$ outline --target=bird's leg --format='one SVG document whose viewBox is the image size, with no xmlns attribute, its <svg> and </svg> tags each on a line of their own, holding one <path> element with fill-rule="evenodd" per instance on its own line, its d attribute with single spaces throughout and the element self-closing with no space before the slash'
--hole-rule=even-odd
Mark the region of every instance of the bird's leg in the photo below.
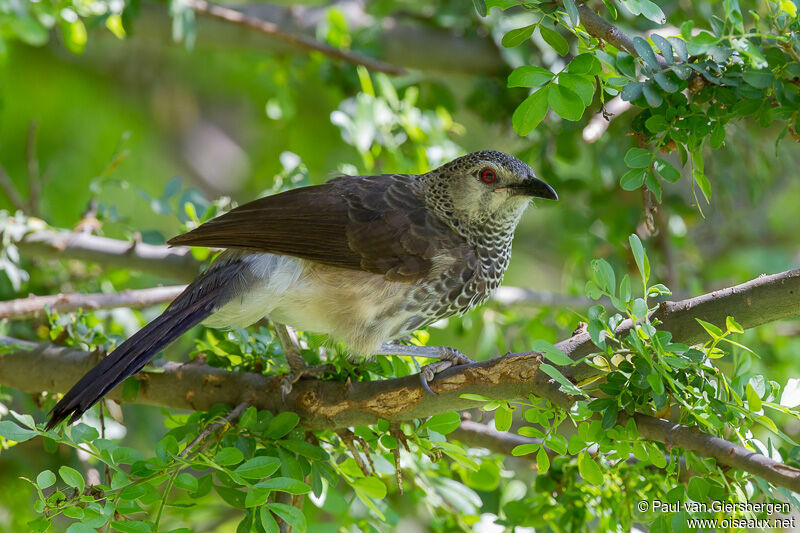
<svg viewBox="0 0 800 533">
<path fill-rule="evenodd" d="M 423 357 L 435 359 L 439 359 L 439 361 L 425 365 L 420 372 L 420 379 L 425 390 L 432 394 L 435 394 L 430 387 L 429 384 L 437 374 L 451 367 L 474 363 L 474 361 L 459 351 L 451 347 L 437 346 L 427 346 L 405 345 L 386 343 L 381 346 L 375 355 L 404 355 L 414 357 Z"/>
<path fill-rule="evenodd" d="M 291 371 L 283 377 L 281 381 L 281 395 L 284 402 L 296 382 L 303 377 L 318 377 L 327 371 L 332 369 L 331 365 L 308 366 L 302 356 L 300 350 L 299 341 L 294 331 L 284 324 L 273 322 L 274 327 L 279 340 L 284 350 L 285 355 Z"/>
</svg>

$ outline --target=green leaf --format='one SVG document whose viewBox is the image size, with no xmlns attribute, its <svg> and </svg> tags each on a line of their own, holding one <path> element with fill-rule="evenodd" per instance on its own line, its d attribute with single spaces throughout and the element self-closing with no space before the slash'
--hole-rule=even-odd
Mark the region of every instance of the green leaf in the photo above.
<svg viewBox="0 0 800 533">
<path fill-rule="evenodd" d="M 262 525 L 266 533 L 279 533 L 280 529 L 275 519 L 272 514 L 266 506 L 259 508 L 259 517 Z"/>
<path fill-rule="evenodd" d="M 689 55 L 685 41 L 679 37 L 673 37 L 668 37 L 667 39 L 672 46 L 675 53 L 682 62 L 684 63 L 688 62 Z"/>
<path fill-rule="evenodd" d="M 511 30 L 504 35 L 501 41 L 502 46 L 508 48 L 515 47 L 530 39 L 536 26 L 533 24 L 527 26 Z"/>
<path fill-rule="evenodd" d="M 494 422 L 496 430 L 503 432 L 507 431 L 511 426 L 513 418 L 513 412 L 505 406 L 500 406 L 495 412 Z"/>
<path fill-rule="evenodd" d="M 657 58 L 650 45 L 646 40 L 641 37 L 637 36 L 633 38 L 634 48 L 639 56 L 651 70 L 658 71 L 660 67 Z"/>
<path fill-rule="evenodd" d="M 631 147 L 626 153 L 624 157 L 625 164 L 632 168 L 644 168 L 649 167 L 652 159 L 652 154 L 650 150 L 636 147 Z"/>
<path fill-rule="evenodd" d="M 556 368 L 546 363 L 541 363 L 539 369 L 541 370 L 561 385 L 561 390 L 568 394 L 586 396 L 584 392 L 571 382 Z"/>
<path fill-rule="evenodd" d="M 631 101 L 635 100 L 640 97 L 643 93 L 643 89 L 644 83 L 636 81 L 632 81 L 624 86 L 620 94 L 621 99 L 625 101 Z"/>
<path fill-rule="evenodd" d="M 258 479 L 265 478 L 271 475 L 280 468 L 281 462 L 277 457 L 259 456 L 247 461 L 235 469 L 234 472 L 244 478 L 249 479 Z"/>
<path fill-rule="evenodd" d="M 72 524 L 67 528 L 66 533 L 97 533 L 97 530 L 86 525 L 78 522 Z"/>
<path fill-rule="evenodd" d="M 580 19 L 578 10 L 574 0 L 564 0 L 563 3 L 567 14 L 573 27 L 577 25 Z"/>
<path fill-rule="evenodd" d="M 646 318 L 648 313 L 648 308 L 646 302 L 641 298 L 636 298 L 633 303 L 632 310 L 634 317 L 643 322 Z"/>
<path fill-rule="evenodd" d="M 533 351 L 542 353 L 545 357 L 553 363 L 560 366 L 566 366 L 575 364 L 577 362 L 570 358 L 561 350 L 549 342 L 540 339 L 535 341 L 531 345 L 531 350 Z"/>
<path fill-rule="evenodd" d="M 557 114 L 566 120 L 575 121 L 580 120 L 586 107 L 581 98 L 575 91 L 565 86 L 553 84 L 549 88 L 549 96 L 548 101 L 551 109 Z"/>
<path fill-rule="evenodd" d="M 586 75 L 567 73 L 560 73 L 558 80 L 558 85 L 566 87 L 570 89 L 579 95 L 584 105 L 587 107 L 592 104 L 595 90 L 595 86 L 593 77 Z"/>
<path fill-rule="evenodd" d="M 591 456 L 587 453 L 584 452 L 579 455 L 578 462 L 579 473 L 585 480 L 597 486 L 599 486 L 603 484 L 604 477 L 600 468 Z"/>
<path fill-rule="evenodd" d="M 512 71 L 508 78 L 508 87 L 536 87 L 544 84 L 551 80 L 555 75 L 550 71 L 544 68 L 536 66 L 527 65 L 516 68 Z"/>
<path fill-rule="evenodd" d="M 544 433 L 539 429 L 535 427 L 531 426 L 524 426 L 520 427 L 517 433 L 520 435 L 530 437 L 536 438 L 540 438 L 540 439 L 544 437 Z"/>
<path fill-rule="evenodd" d="M 674 183 L 680 180 L 681 176 L 680 172 L 670 163 L 660 158 L 656 158 L 653 167 L 656 172 L 664 179 L 670 183 Z"/>
<path fill-rule="evenodd" d="M 196 492 L 198 489 L 198 483 L 197 478 L 187 472 L 179 473 L 174 482 L 174 486 L 181 489 L 185 490 L 189 492 Z"/>
<path fill-rule="evenodd" d="M 79 493 L 83 493 L 85 483 L 81 474 L 76 470 L 63 464 L 59 469 L 59 475 L 66 484 L 77 489 Z"/>
<path fill-rule="evenodd" d="M 1 436 L 8 440 L 18 442 L 24 442 L 36 436 L 37 432 L 23 428 L 13 422 L 8 420 L 0 421 L 0 436 Z"/>
<path fill-rule="evenodd" d="M 539 29 L 540 33 L 545 42 L 551 46 L 559 55 L 565 55 L 569 53 L 569 45 L 565 38 L 557 31 L 540 24 Z"/>
<path fill-rule="evenodd" d="M 257 483 L 256 487 L 264 488 L 294 494 L 305 494 L 311 491 L 311 487 L 303 482 L 292 478 L 282 477 L 276 477 Z"/>
<path fill-rule="evenodd" d="M 744 333 L 744 330 L 742 326 L 736 322 L 734 318 L 729 315 L 726 319 L 726 326 L 728 330 L 734 333 Z"/>
<path fill-rule="evenodd" d="M 621 0 L 621 2 L 633 15 L 642 15 L 651 20 L 659 24 L 663 24 L 667 21 L 663 12 L 657 4 L 649 0 Z"/>
<path fill-rule="evenodd" d="M 39 516 L 37 519 L 30 521 L 26 524 L 31 532 L 36 533 L 43 533 L 51 527 L 52 523 L 48 517 L 44 516 Z M 89 530 L 91 531 L 96 533 L 95 530 Z"/>
<path fill-rule="evenodd" d="M 353 484 L 354 488 L 363 494 L 371 498 L 380 500 L 386 497 L 387 490 L 385 485 L 381 480 L 374 477 L 358 478 Z"/>
<path fill-rule="evenodd" d="M 463 399 L 481 402 L 485 402 L 494 401 L 490 398 L 482 395 L 467 393 L 458 396 Z"/>
<path fill-rule="evenodd" d="M 645 121 L 645 125 L 648 130 L 653 133 L 665 131 L 669 128 L 669 124 L 665 117 L 661 115 L 653 115 Z"/>
<path fill-rule="evenodd" d="M 710 487 L 709 483 L 702 477 L 696 476 L 698 477 L 692 477 L 689 481 L 687 491 L 688 496 L 693 500 L 697 502 L 704 502 L 707 500 Z"/>
<path fill-rule="evenodd" d="M 79 55 L 83 53 L 87 39 L 87 30 L 82 20 L 78 18 L 70 22 L 63 20 L 61 22 L 61 30 L 64 43 L 68 50 L 74 54 Z"/>
<path fill-rule="evenodd" d="M 679 85 L 672 80 L 667 74 L 660 72 L 654 74 L 653 78 L 660 87 L 666 92 L 673 93 L 679 90 Z"/>
<path fill-rule="evenodd" d="M 249 406 L 245 411 L 239 418 L 238 426 L 239 428 L 250 429 L 255 426 L 258 420 L 258 410 L 253 406 Z"/>
<path fill-rule="evenodd" d="M 326 451 L 319 446 L 310 443 L 305 441 L 297 440 L 283 440 L 279 442 L 281 446 L 287 449 L 310 459 L 322 461 L 327 460 L 329 457 Z"/>
<path fill-rule="evenodd" d="M 761 410 L 762 406 L 762 400 L 756 392 L 753 387 L 749 382 L 746 386 L 746 395 L 748 403 L 748 407 L 750 412 L 757 412 Z"/>
<path fill-rule="evenodd" d="M 754 87 L 761 89 L 763 89 L 771 86 L 774 79 L 772 72 L 768 70 L 750 70 L 744 72 L 742 75 L 745 82 Z"/>
<path fill-rule="evenodd" d="M 285 411 L 275 416 L 270 422 L 264 433 L 268 438 L 277 439 L 281 438 L 287 434 L 299 423 L 300 418 L 296 413 Z"/>
<path fill-rule="evenodd" d="M 215 463 L 221 466 L 231 466 L 240 463 L 244 458 L 243 453 L 238 448 L 232 447 L 226 447 L 219 450 L 214 458 Z"/>
<path fill-rule="evenodd" d="M 536 459 L 538 474 L 546 474 L 550 467 L 550 460 L 548 455 L 544 447 L 540 447 L 537 453 Z"/>
<path fill-rule="evenodd" d="M 647 374 L 647 381 L 650 385 L 655 394 L 660 395 L 664 394 L 665 391 L 662 379 L 658 374 L 654 373 Z"/>
<path fill-rule="evenodd" d="M 473 4 L 477 13 L 482 17 L 486 17 L 488 12 L 485 0 L 473 0 Z"/>
<path fill-rule="evenodd" d="M 511 452 L 513 456 L 521 456 L 536 452 L 537 450 L 541 448 L 541 445 L 536 443 L 526 444 L 518 445 L 513 448 Z"/>
<path fill-rule="evenodd" d="M 572 59 L 568 67 L 568 72 L 575 74 L 584 74 L 593 76 L 602 73 L 602 65 L 595 55 L 591 53 L 582 53 Z"/>
<path fill-rule="evenodd" d="M 526 136 L 537 127 L 544 118 L 547 112 L 548 106 L 548 100 L 549 86 L 546 86 L 527 97 L 514 112 L 512 118 L 512 124 L 515 132 L 521 136 Z"/>
<path fill-rule="evenodd" d="M 591 262 L 592 269 L 595 275 L 596 280 L 603 289 L 609 293 L 614 293 L 616 288 L 616 280 L 614 271 L 608 262 L 603 259 L 596 259 Z"/>
<path fill-rule="evenodd" d="M 44 470 L 37 476 L 36 480 L 36 484 L 40 489 L 44 489 L 48 488 L 53 485 L 56 481 L 56 476 L 52 471 L 48 470 Z"/>
<path fill-rule="evenodd" d="M 620 283 L 619 290 L 619 299 L 626 303 L 630 301 L 632 296 L 631 291 L 631 284 L 629 275 L 625 274 Z"/>
<path fill-rule="evenodd" d="M 702 320 L 698 318 L 694 318 L 712 337 L 712 338 L 716 339 L 722 336 L 723 332 L 720 328 L 708 322 Z"/>
<path fill-rule="evenodd" d="M 692 175 L 695 180 L 698 184 L 705 198 L 707 203 L 710 203 L 711 191 L 711 186 L 709 181 L 702 170 L 696 168 L 692 170 Z"/>
<path fill-rule="evenodd" d="M 431 430 L 443 435 L 447 435 L 459 427 L 461 420 L 460 415 L 456 412 L 446 412 L 431 417 L 420 426 L 419 430 Z"/>
<path fill-rule="evenodd" d="M 668 40 L 658 34 L 652 33 L 650 37 L 654 43 L 659 49 L 662 55 L 669 65 L 673 64 L 674 60 L 673 54 L 673 50 L 672 46 Z"/>
<path fill-rule="evenodd" d="M 258 487 L 247 488 L 244 505 L 249 508 L 252 507 L 257 507 L 266 503 L 270 495 L 271 491 L 265 488 Z"/>
<path fill-rule="evenodd" d="M 623 190 L 627 190 L 629 191 L 639 189 L 643 185 L 647 173 L 647 169 L 638 168 L 634 168 L 625 173 L 620 179 L 620 185 Z"/>
<path fill-rule="evenodd" d="M 659 93 L 654 89 L 652 81 L 648 80 L 642 84 L 642 92 L 644 95 L 647 102 L 650 107 L 659 107 L 663 103 L 663 99 Z"/>
</svg>

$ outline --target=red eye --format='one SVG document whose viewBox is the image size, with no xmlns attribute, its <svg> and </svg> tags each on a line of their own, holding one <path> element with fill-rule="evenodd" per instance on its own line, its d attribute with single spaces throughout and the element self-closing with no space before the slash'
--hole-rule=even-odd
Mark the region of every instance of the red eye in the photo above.
<svg viewBox="0 0 800 533">
<path fill-rule="evenodd" d="M 480 176 L 481 180 L 485 183 L 491 183 L 495 182 L 497 178 L 496 174 L 494 170 L 490 168 L 485 168 L 480 172 Z"/>
</svg>

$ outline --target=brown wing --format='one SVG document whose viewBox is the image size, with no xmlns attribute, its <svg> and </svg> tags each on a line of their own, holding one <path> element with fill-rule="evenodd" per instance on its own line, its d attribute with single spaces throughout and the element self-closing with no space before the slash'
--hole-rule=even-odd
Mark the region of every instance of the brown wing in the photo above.
<svg viewBox="0 0 800 533">
<path fill-rule="evenodd" d="M 458 248 L 461 256 L 467 247 L 463 239 L 427 210 L 419 195 L 414 176 L 396 175 L 375 176 L 342 176 L 322 185 L 299 188 L 249 202 L 194 229 L 169 241 L 171 245 L 203 246 L 244 249 L 293 256 L 332 266 L 378 273 L 391 280 L 410 282 L 427 276 L 433 266 L 433 258 L 444 248 Z"/>
</svg>

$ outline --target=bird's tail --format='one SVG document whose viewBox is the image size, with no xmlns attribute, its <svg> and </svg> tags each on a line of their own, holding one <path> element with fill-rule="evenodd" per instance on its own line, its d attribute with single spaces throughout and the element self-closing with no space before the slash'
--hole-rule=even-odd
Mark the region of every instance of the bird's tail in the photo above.
<svg viewBox="0 0 800 533">
<path fill-rule="evenodd" d="M 218 261 L 184 290 L 162 314 L 124 342 L 80 379 L 64 396 L 51 411 L 47 428 L 51 429 L 64 420 L 76 421 L 86 411 L 122 381 L 139 371 L 160 351 L 181 335 L 202 321 L 230 299 L 243 279 L 240 261 Z"/>
</svg>

